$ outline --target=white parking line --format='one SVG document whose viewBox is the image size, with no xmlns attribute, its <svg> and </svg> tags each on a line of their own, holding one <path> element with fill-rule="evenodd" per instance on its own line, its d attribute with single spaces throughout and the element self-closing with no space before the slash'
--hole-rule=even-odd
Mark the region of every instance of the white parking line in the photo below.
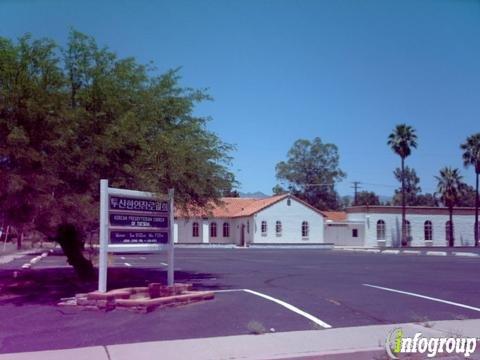
<svg viewBox="0 0 480 360">
<path fill-rule="evenodd" d="M 127 259 L 123 256 L 119 257 L 122 259 L 120 260 L 124 260 Z"/>
<path fill-rule="evenodd" d="M 164 262 L 160 262 L 160 264 L 164 266 L 168 266 L 168 264 Z"/>
<path fill-rule="evenodd" d="M 244 291 L 253 294 L 271 301 L 276 303 L 304 317 L 321 326 L 325 328 L 331 328 L 331 325 L 330 325 L 315 317 L 303 311 L 296 307 L 278 299 L 272 297 L 265 294 L 254 291 L 248 289 L 244 289 Z"/>
<path fill-rule="evenodd" d="M 131 267 L 131 264 L 127 262 L 124 263 L 124 265 L 128 266 L 126 267 Z"/>
<path fill-rule="evenodd" d="M 146 257 L 140 257 L 141 260 L 146 260 Z"/>
<path fill-rule="evenodd" d="M 383 287 L 367 284 L 362 284 L 365 286 L 383 290 L 412 296 L 421 298 L 429 300 L 459 307 L 471 310 L 480 312 L 480 308 L 475 307 L 459 303 L 449 301 L 441 299 L 431 297 L 419 294 L 394 289 Z"/>
<path fill-rule="evenodd" d="M 248 289 L 227 289 L 223 290 L 217 290 L 214 292 L 236 292 L 241 291 L 249 293 L 266 299 L 276 303 L 286 308 L 291 311 L 296 313 L 302 316 L 319 325 L 324 328 L 332 328 L 332 326 L 310 314 L 309 314 L 294 306 L 283 301 L 262 293 Z"/>
</svg>

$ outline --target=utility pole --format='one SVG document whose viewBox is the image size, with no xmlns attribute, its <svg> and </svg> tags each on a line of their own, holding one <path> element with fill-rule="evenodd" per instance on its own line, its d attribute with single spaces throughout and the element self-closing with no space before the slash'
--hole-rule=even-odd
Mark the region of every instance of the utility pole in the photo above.
<svg viewBox="0 0 480 360">
<path fill-rule="evenodd" d="M 358 189 L 362 188 L 361 187 L 360 184 L 362 183 L 358 181 L 352 181 L 353 185 L 352 187 L 354 190 L 354 200 L 353 205 L 355 206 L 357 203 L 357 199 Z"/>
</svg>

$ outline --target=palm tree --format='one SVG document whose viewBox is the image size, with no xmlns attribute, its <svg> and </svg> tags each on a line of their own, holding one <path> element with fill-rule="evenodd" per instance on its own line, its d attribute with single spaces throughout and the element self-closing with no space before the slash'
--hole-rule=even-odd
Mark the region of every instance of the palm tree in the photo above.
<svg viewBox="0 0 480 360">
<path fill-rule="evenodd" d="M 476 186 L 475 209 L 475 225 L 474 236 L 475 242 L 474 246 L 479 246 L 479 186 L 480 164 L 480 133 L 475 133 L 477 134 L 472 135 L 467 138 L 465 143 L 460 146 L 463 151 L 463 161 L 466 168 L 471 165 L 474 167 L 476 175 Z"/>
<path fill-rule="evenodd" d="M 417 147 L 417 137 L 415 129 L 408 125 L 404 124 L 401 124 L 396 126 L 393 132 L 388 137 L 388 141 L 387 143 L 396 154 L 400 156 L 401 160 L 401 167 L 402 179 L 401 183 L 402 189 L 402 227 L 401 236 L 402 238 L 401 245 L 407 245 L 406 232 L 406 212 L 405 189 L 405 158 L 411 154 L 411 149 Z"/>
<path fill-rule="evenodd" d="M 449 213 L 449 225 L 448 229 L 449 233 L 449 246 L 454 247 L 454 242 L 453 209 L 464 192 L 465 185 L 462 181 L 462 177 L 460 174 L 458 169 L 453 169 L 449 167 L 446 167 L 440 170 L 440 176 L 434 177 L 438 180 L 437 188 L 437 192 L 443 205 L 448 207 Z"/>
</svg>

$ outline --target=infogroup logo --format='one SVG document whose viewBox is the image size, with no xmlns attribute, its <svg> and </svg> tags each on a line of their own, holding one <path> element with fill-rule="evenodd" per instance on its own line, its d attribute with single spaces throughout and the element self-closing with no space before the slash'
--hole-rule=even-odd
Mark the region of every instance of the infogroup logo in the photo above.
<svg viewBox="0 0 480 360">
<path fill-rule="evenodd" d="M 399 359 L 399 354 L 426 354 L 428 358 L 432 358 L 439 354 L 447 353 L 448 354 L 463 354 L 463 356 L 467 358 L 475 352 L 477 344 L 477 338 L 455 337 L 430 337 L 432 338 L 423 337 L 421 332 L 415 334 L 414 337 L 405 337 L 402 328 L 396 328 L 389 333 L 386 343 L 386 349 L 387 353 L 391 359 Z"/>
</svg>

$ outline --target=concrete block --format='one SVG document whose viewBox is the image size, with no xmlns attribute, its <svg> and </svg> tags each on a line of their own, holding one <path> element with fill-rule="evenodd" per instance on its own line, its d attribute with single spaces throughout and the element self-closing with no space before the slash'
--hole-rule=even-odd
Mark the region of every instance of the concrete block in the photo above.
<svg viewBox="0 0 480 360">
<path fill-rule="evenodd" d="M 110 294 L 109 293 L 109 292 L 104 293 L 99 291 L 93 291 L 95 292 L 88 293 L 87 298 L 91 300 L 108 300 L 106 299 L 113 300 L 114 298 L 114 296 Z"/>
<path fill-rule="evenodd" d="M 78 306 L 96 306 L 97 300 L 91 300 L 85 297 L 83 298 L 77 298 L 77 300 L 76 301 Z"/>
</svg>

